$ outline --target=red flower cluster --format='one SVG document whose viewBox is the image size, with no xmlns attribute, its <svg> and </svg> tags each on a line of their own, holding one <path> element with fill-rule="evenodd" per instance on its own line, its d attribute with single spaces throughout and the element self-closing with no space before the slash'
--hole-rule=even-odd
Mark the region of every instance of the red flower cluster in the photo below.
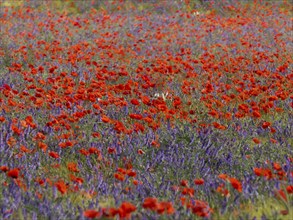
<svg viewBox="0 0 293 220">
<path fill-rule="evenodd" d="M 149 209 L 158 213 L 159 214 L 165 214 L 163 213 L 169 214 L 173 214 L 175 211 L 173 206 L 171 202 L 160 202 L 155 198 L 149 197 L 145 199 L 142 205 L 144 209 Z"/>
<path fill-rule="evenodd" d="M 91 209 L 84 211 L 83 215 L 88 218 L 93 218 L 108 217 L 112 218 L 116 216 L 117 215 L 119 215 L 120 219 L 130 219 L 132 213 L 136 211 L 136 206 L 131 203 L 127 202 L 123 202 L 120 206 L 119 208 L 107 208 L 109 209 L 104 208 L 99 211 Z"/>
</svg>

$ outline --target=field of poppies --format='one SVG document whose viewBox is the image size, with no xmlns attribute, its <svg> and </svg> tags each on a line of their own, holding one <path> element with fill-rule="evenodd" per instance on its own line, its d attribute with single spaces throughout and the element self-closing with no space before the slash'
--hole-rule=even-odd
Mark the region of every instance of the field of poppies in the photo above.
<svg viewBox="0 0 293 220">
<path fill-rule="evenodd" d="M 293 5 L 288 1 L 197 1 L 193 0 L 155 1 L 132 0 L 124 1 L 11 1 L 1 0 L 0 16 L 0 219 L 240 219 L 293 219 L 293 115 L 292 30 L 292 15 Z"/>
</svg>

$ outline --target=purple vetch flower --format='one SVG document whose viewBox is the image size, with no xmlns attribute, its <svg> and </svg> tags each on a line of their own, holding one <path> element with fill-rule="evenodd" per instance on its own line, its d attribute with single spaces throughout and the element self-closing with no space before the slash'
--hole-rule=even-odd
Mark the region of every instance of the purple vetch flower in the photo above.
<svg viewBox="0 0 293 220">
<path fill-rule="evenodd" d="M 32 220 L 37 220 L 38 218 L 37 219 L 37 215 L 34 211 L 32 214 Z"/>
</svg>

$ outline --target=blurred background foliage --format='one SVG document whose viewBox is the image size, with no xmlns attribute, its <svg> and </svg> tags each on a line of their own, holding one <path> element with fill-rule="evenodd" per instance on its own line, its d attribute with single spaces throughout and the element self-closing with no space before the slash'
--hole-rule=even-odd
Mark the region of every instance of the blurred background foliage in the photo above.
<svg viewBox="0 0 293 220">
<path fill-rule="evenodd" d="M 108 13 L 112 13 L 116 11 L 127 13 L 132 10 L 145 11 L 150 11 L 160 13 L 173 13 L 177 11 L 177 10 L 189 12 L 195 11 L 194 12 L 208 13 L 212 11 L 223 14 L 229 13 L 227 7 L 228 6 L 232 6 L 236 3 L 252 4 L 256 1 L 261 2 L 261 0 L 244 0 L 240 1 L 236 0 L 1 0 L 1 7 L 19 7 L 28 6 L 42 10 L 50 9 L 56 12 L 62 13 L 73 14 L 82 14 L 88 12 L 92 10 L 101 11 L 107 11 Z M 277 1 L 281 4 L 286 4 L 287 0 L 282 1 Z M 266 5 L 270 2 L 276 2 L 267 0 L 268 1 L 263 1 Z"/>
<path fill-rule="evenodd" d="M 119 11 L 128 11 L 134 9 L 141 10 L 158 9 L 155 11 L 162 12 L 172 12 L 181 9 L 187 10 L 205 6 L 210 2 L 206 0 L 171 0 L 173 1 L 165 0 L 81 0 L 18 0 L 1 0 L 2 6 L 7 7 L 15 7 L 30 6 L 34 8 L 43 9 L 49 8 L 59 12 L 65 12 L 69 13 L 78 14 L 86 12 L 92 9 L 97 10 L 104 10 L 112 12 Z"/>
</svg>

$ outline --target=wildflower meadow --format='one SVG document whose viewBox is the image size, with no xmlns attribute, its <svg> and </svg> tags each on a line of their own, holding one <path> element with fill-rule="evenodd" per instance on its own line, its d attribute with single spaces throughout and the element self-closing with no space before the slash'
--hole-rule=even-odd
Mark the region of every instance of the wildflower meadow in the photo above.
<svg viewBox="0 0 293 220">
<path fill-rule="evenodd" d="M 162 219 L 188 220 L 192 219 L 232 219 L 293 220 L 293 49 L 293 5 L 291 1 L 181 0 L 61 0 L 44 1 L 32 0 L 0 0 L 0 219 L 32 220 L 43 219 L 133 219 L 137 220 Z"/>
</svg>

